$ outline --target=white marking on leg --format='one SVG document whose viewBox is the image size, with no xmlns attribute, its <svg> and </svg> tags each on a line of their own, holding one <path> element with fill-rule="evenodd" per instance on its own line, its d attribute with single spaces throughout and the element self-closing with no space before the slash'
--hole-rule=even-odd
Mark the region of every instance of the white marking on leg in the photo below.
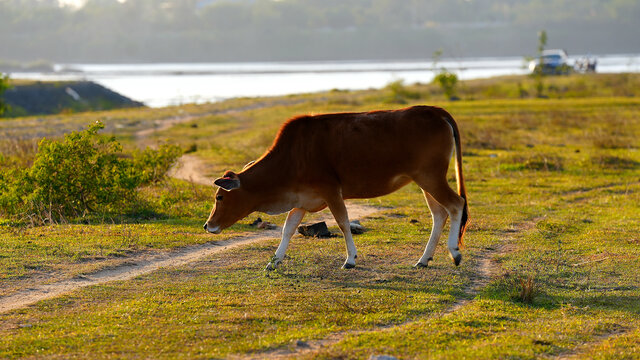
<svg viewBox="0 0 640 360">
<path fill-rule="evenodd" d="M 327 201 L 329 207 L 334 217 L 344 236 L 346 244 L 347 254 L 347 258 L 342 268 L 351 268 L 355 267 L 355 259 L 357 255 L 356 247 L 351 234 L 350 225 L 348 217 L 348 213 L 344 202 L 340 196 L 339 198 L 334 201 Z"/>
<path fill-rule="evenodd" d="M 432 260 L 440 237 L 447 219 L 448 218 L 448 214 L 445 208 L 434 199 L 430 194 L 425 191 L 423 191 L 426 200 L 432 215 L 432 228 L 430 236 L 424 252 L 422 256 L 419 260 L 416 266 L 424 266 L 428 265 L 428 262 Z"/>
<path fill-rule="evenodd" d="M 282 231 L 282 238 L 280 243 L 275 253 L 275 257 L 267 266 L 267 270 L 272 270 L 276 268 L 279 262 L 283 260 L 290 241 L 296 230 L 306 213 L 305 209 L 294 208 L 289 212 Z"/>
<path fill-rule="evenodd" d="M 451 220 L 450 223 L 450 230 L 448 240 L 448 247 L 451 257 L 456 265 L 459 265 L 462 256 L 459 250 L 458 240 L 461 224 L 464 202 L 463 198 L 459 198 L 460 202 L 452 208 L 447 209 Z"/>
</svg>

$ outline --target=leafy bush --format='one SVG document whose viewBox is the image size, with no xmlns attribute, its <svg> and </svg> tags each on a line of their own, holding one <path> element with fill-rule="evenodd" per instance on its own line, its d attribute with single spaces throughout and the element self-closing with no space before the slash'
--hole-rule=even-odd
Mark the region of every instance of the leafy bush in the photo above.
<svg viewBox="0 0 640 360">
<path fill-rule="evenodd" d="M 33 165 L 28 169 L 8 168 L 0 171 L 0 215 L 20 215 L 31 218 L 36 217 L 43 222 L 57 221 L 66 217 L 76 217 L 91 213 L 103 213 L 123 211 L 135 200 L 137 188 L 142 185 L 162 180 L 168 170 L 182 152 L 177 146 L 164 145 L 157 150 L 148 149 L 134 153 L 132 157 L 127 157 L 122 154 L 122 146 L 112 137 L 99 136 L 97 132 L 105 127 L 102 123 L 97 122 L 83 131 L 69 133 L 60 141 L 44 139 L 40 141 Z"/>
<path fill-rule="evenodd" d="M 145 184 L 157 182 L 164 179 L 168 171 L 178 158 L 183 153 L 180 147 L 167 144 L 162 145 L 156 150 L 148 148 L 143 151 L 136 151 L 133 155 L 133 167 L 139 172 L 141 184 Z"/>
<path fill-rule="evenodd" d="M 398 79 L 400 80 L 393 81 L 387 84 L 385 88 L 388 92 L 388 96 L 385 100 L 386 103 L 406 104 L 408 101 L 408 99 L 416 99 L 420 98 L 420 94 L 414 91 L 409 90 L 405 85 L 403 79 Z"/>
<path fill-rule="evenodd" d="M 435 77 L 433 81 L 434 83 L 439 84 L 445 95 L 448 99 L 453 100 L 457 98 L 456 86 L 458 82 L 458 78 L 456 74 L 450 72 L 442 68 L 442 71 L 438 73 Z"/>
</svg>

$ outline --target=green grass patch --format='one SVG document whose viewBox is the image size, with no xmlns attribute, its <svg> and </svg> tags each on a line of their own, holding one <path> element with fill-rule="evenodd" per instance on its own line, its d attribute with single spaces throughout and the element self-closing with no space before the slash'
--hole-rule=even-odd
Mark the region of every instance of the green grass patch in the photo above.
<svg viewBox="0 0 640 360">
<path fill-rule="evenodd" d="M 393 194 L 361 202 L 384 208 L 362 223 L 369 230 L 355 239 L 359 256 L 354 271 L 339 270 L 345 255 L 343 238 L 309 239 L 295 236 L 280 269 L 269 274 L 262 271 L 278 245 L 277 239 L 220 253 L 187 266 L 165 269 L 130 280 L 86 288 L 62 297 L 0 315 L 0 357 L 116 358 L 121 357 L 174 358 L 221 358 L 244 354 L 258 357 L 273 349 L 294 348 L 296 340 L 311 341 L 339 333 L 343 335 L 318 351 L 295 357 L 360 359 L 381 353 L 403 358 L 439 358 L 519 359 L 567 356 L 608 359 L 637 358 L 640 338 L 640 282 L 639 257 L 640 189 L 639 170 L 640 104 L 636 75 L 620 74 L 547 78 L 549 99 L 531 99 L 532 79 L 520 77 L 462 82 L 457 90 L 461 101 L 448 102 L 433 85 L 402 85 L 405 103 L 430 103 L 446 107 L 458 121 L 462 133 L 465 171 L 471 216 L 460 268 L 452 265 L 442 240 L 430 269 L 411 268 L 423 252 L 431 227 L 427 206 L 418 187 L 412 184 Z M 112 265 L 133 255 L 214 241 L 256 230 L 247 225 L 255 215 L 215 238 L 200 229 L 212 206 L 213 188 L 173 180 L 138 189 L 148 213 L 100 218 L 41 227 L 21 227 L 4 220 L 0 233 L 0 277 L 4 295 L 40 280 L 64 278 Z M 282 121 L 297 114 L 342 111 L 356 111 L 405 106 L 385 104 L 391 90 L 352 92 L 337 91 L 272 99 L 239 99 L 229 103 L 48 117 L 52 134 L 100 118 L 126 147 L 133 147 L 136 132 L 157 120 L 188 114 L 188 122 L 149 135 L 152 141 L 170 140 L 203 160 L 212 179 L 228 169 L 237 170 L 268 148 Z M 36 127 L 39 119 L 0 121 L 0 134 L 24 134 Z M 473 292 L 483 257 L 496 264 L 492 278 Z M 29 154 L 30 144 L 0 139 L 0 145 L 14 154 Z M 281 225 L 282 215 L 262 218 Z M 529 299 L 523 299 L 523 286 L 531 289 Z M 16 156 L 28 165 L 28 155 Z"/>
</svg>

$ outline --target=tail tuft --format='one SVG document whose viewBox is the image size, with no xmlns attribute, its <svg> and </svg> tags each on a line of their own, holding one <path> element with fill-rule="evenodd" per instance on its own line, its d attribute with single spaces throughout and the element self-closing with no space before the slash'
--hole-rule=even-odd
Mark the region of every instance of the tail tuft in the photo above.
<svg viewBox="0 0 640 360">
<path fill-rule="evenodd" d="M 468 214 L 468 207 L 466 198 L 464 198 L 465 202 L 462 215 L 461 221 L 460 230 L 458 238 L 458 247 L 463 249 L 464 245 L 463 239 L 468 223 L 469 219 Z"/>
</svg>

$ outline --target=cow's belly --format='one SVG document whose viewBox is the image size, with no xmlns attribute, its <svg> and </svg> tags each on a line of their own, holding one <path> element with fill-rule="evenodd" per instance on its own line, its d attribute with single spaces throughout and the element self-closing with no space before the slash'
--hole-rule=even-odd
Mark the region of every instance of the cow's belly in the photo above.
<svg viewBox="0 0 640 360">
<path fill-rule="evenodd" d="M 362 198 L 372 198 L 389 194 L 401 188 L 411 182 L 411 178 L 405 175 L 396 175 L 379 178 L 369 178 L 363 177 L 361 178 L 343 182 L 342 187 L 343 198 L 347 199 Z"/>
<path fill-rule="evenodd" d="M 294 208 L 299 208 L 304 209 L 310 212 L 315 212 L 323 209 L 327 206 L 324 200 L 316 194 L 309 192 L 292 192 L 281 195 L 278 200 L 277 200 L 257 210 L 271 215 L 275 215 L 287 212 Z"/>
</svg>

